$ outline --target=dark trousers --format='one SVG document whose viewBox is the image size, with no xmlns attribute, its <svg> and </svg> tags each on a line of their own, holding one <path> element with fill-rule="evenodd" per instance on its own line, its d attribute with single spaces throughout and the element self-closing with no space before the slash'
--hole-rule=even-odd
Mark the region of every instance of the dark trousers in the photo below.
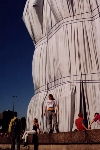
<svg viewBox="0 0 100 150">
<path fill-rule="evenodd" d="M 15 141 L 16 139 L 17 149 L 18 150 L 20 150 L 20 133 L 14 132 L 12 132 L 11 135 L 11 150 L 15 150 Z"/>
<path fill-rule="evenodd" d="M 57 115 L 56 115 L 55 111 L 47 111 L 47 115 L 48 119 L 49 129 L 52 129 L 52 121 L 53 119 L 53 123 L 56 130 L 58 129 L 57 119 Z"/>
</svg>

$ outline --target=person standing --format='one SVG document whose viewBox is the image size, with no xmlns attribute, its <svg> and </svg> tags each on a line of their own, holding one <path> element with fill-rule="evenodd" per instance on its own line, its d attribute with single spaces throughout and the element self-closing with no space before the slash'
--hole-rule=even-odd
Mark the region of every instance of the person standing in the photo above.
<svg viewBox="0 0 100 150">
<path fill-rule="evenodd" d="M 53 122 L 55 129 L 57 133 L 59 132 L 57 120 L 56 110 L 59 115 L 58 104 L 57 106 L 57 101 L 54 99 L 52 94 L 49 94 L 48 98 L 50 99 L 46 100 L 44 110 L 44 114 L 45 116 L 47 112 L 47 116 L 49 127 L 49 133 L 52 133 L 53 132 L 52 127 L 52 119 L 53 121 Z"/>
<path fill-rule="evenodd" d="M 96 112 L 94 115 L 94 119 L 90 122 L 90 124 L 88 128 L 90 129 L 93 122 L 97 122 L 100 126 L 100 114 Z"/>
<path fill-rule="evenodd" d="M 75 121 L 75 124 L 77 129 L 74 130 L 80 131 L 84 130 L 88 130 L 85 125 L 85 121 L 83 117 L 83 115 L 84 114 L 80 113 L 79 112 L 78 117 Z"/>
<path fill-rule="evenodd" d="M 17 112 L 14 112 L 14 117 L 15 118 L 11 119 L 9 126 L 8 132 L 10 133 L 11 139 L 11 150 L 15 150 L 15 140 L 16 138 L 17 146 L 17 150 L 20 150 L 20 135 L 21 127 L 21 123 L 19 118 L 17 118 Z"/>
</svg>

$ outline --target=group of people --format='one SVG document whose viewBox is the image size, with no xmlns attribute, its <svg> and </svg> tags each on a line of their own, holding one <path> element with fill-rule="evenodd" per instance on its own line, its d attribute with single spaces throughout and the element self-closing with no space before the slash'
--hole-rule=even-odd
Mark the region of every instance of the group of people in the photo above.
<svg viewBox="0 0 100 150">
<path fill-rule="evenodd" d="M 31 131 L 25 131 L 22 136 L 23 137 L 20 136 L 21 130 L 21 124 L 20 120 L 17 116 L 17 114 L 18 113 L 14 112 L 14 117 L 15 118 L 11 119 L 9 126 L 8 132 L 10 133 L 11 139 L 11 150 L 15 150 L 15 141 L 16 139 L 17 149 L 18 150 L 20 150 L 20 140 L 23 139 L 24 139 L 24 143 L 23 147 L 27 146 L 27 140 L 28 134 L 35 134 L 40 133 L 40 128 L 39 127 L 38 120 L 35 118 L 34 117 L 33 123 L 33 127 Z"/>
<path fill-rule="evenodd" d="M 84 114 L 80 113 L 79 112 L 78 117 L 75 121 L 76 128 L 75 131 L 89 130 L 91 129 L 91 127 L 92 123 L 97 121 L 97 122 L 100 126 L 100 114 L 99 113 L 95 113 L 94 115 L 94 119 L 90 122 L 88 129 L 85 125 L 85 121 L 83 117 L 83 115 Z"/>
<path fill-rule="evenodd" d="M 0 137 L 9 137 L 9 134 L 6 132 L 0 132 Z"/>
<path fill-rule="evenodd" d="M 59 111 L 58 107 L 57 102 L 54 98 L 52 94 L 49 94 L 48 98 L 45 102 L 44 111 L 44 117 L 46 114 L 48 121 L 49 129 L 49 133 L 53 133 L 52 122 L 53 119 L 54 128 L 55 126 L 56 133 L 59 133 L 58 125 L 57 120 L 57 113 L 60 114 Z M 11 134 L 11 140 L 12 138 L 11 146 L 11 150 L 15 150 L 15 138 L 17 142 L 17 150 L 20 150 L 20 123 L 19 118 L 18 118 L 16 113 L 14 113 L 14 117 L 15 118 L 11 119 L 9 126 L 9 130 L 8 130 Z M 78 117 L 75 121 L 76 129 L 76 131 L 89 130 L 91 127 L 92 123 L 97 121 L 98 119 L 100 122 L 100 115 L 99 113 L 95 113 L 94 118 L 91 122 L 88 128 L 85 125 L 85 121 L 83 117 L 83 115 L 84 114 L 80 113 L 79 112 Z M 24 138 L 24 145 L 23 145 L 24 147 L 27 146 L 27 140 L 28 134 L 40 134 L 41 131 L 40 130 L 37 118 L 34 118 L 33 123 L 33 127 L 31 131 L 25 131 L 22 137 L 23 140 Z M 17 129 L 16 126 L 16 125 L 18 125 Z"/>
</svg>

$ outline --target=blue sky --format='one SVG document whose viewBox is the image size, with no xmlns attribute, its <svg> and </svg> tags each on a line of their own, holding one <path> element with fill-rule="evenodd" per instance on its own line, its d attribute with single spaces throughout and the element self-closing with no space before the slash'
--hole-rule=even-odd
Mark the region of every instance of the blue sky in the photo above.
<svg viewBox="0 0 100 150">
<path fill-rule="evenodd" d="M 23 12 L 26 1 L 27 0 L 0 0 L 0 112 L 2 112 L 6 110 L 12 110 L 13 108 L 13 99 L 14 101 L 14 107 L 16 112 L 17 110 L 19 118 L 20 117 L 26 117 L 28 104 L 29 104 L 30 100 L 34 94 L 34 88 L 32 76 L 32 60 L 34 52 L 34 46 L 31 38 L 24 23 L 22 19 Z M 18 97 L 16 98 L 11 97 L 14 95 Z"/>
</svg>

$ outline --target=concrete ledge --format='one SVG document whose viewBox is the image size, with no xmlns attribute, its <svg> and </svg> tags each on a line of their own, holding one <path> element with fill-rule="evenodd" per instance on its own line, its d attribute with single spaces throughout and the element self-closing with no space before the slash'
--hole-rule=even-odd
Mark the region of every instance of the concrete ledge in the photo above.
<svg viewBox="0 0 100 150">
<path fill-rule="evenodd" d="M 50 144 L 52 145 L 40 145 L 36 148 L 34 148 L 34 145 L 30 145 L 27 147 L 23 147 L 21 144 L 20 149 L 21 150 L 99 150 L 100 148 L 100 144 L 74 144 L 60 145 L 54 145 Z M 9 144 L 3 144 L 5 145 L 1 144 L 0 145 L 0 150 L 10 150 L 11 145 Z M 15 145 L 15 150 L 17 150 L 17 148 Z"/>
<path fill-rule="evenodd" d="M 57 133 L 48 134 L 31 135 L 28 136 L 28 148 L 23 148 L 22 145 L 24 143 L 21 143 L 21 149 L 38 150 L 68 150 L 85 150 L 96 150 L 100 149 L 100 130 L 98 129 L 94 129 L 96 130 L 80 131 L 69 132 Z M 9 137 L 0 137 L 0 148 L 5 149 L 10 148 L 11 138 Z"/>
<path fill-rule="evenodd" d="M 11 138 L 9 137 L 0 137 L 0 144 L 7 144 L 11 143 Z"/>
<path fill-rule="evenodd" d="M 0 144 L 0 150 L 11 150 L 11 144 Z M 26 149 L 30 150 L 34 150 L 34 145 L 28 145 L 27 147 L 23 147 L 23 145 L 20 145 L 20 150 L 28 150 Z M 15 144 L 15 150 L 17 150 L 17 146 Z"/>
<path fill-rule="evenodd" d="M 74 144 L 78 143 L 79 144 L 83 144 L 87 143 L 88 144 L 93 143 L 95 144 L 100 143 L 100 131 L 99 129 L 95 129 L 95 130 L 82 131 L 66 132 L 60 133 L 46 134 L 42 134 L 38 135 L 38 141 L 39 145 L 42 144 Z M 33 138 L 31 136 L 33 135 L 30 135 L 29 140 Z M 34 141 L 34 136 L 33 139 Z"/>
<path fill-rule="evenodd" d="M 100 150 L 100 145 L 94 144 L 95 145 L 87 144 L 71 144 L 69 145 L 40 145 L 38 148 L 38 150 Z"/>
</svg>

